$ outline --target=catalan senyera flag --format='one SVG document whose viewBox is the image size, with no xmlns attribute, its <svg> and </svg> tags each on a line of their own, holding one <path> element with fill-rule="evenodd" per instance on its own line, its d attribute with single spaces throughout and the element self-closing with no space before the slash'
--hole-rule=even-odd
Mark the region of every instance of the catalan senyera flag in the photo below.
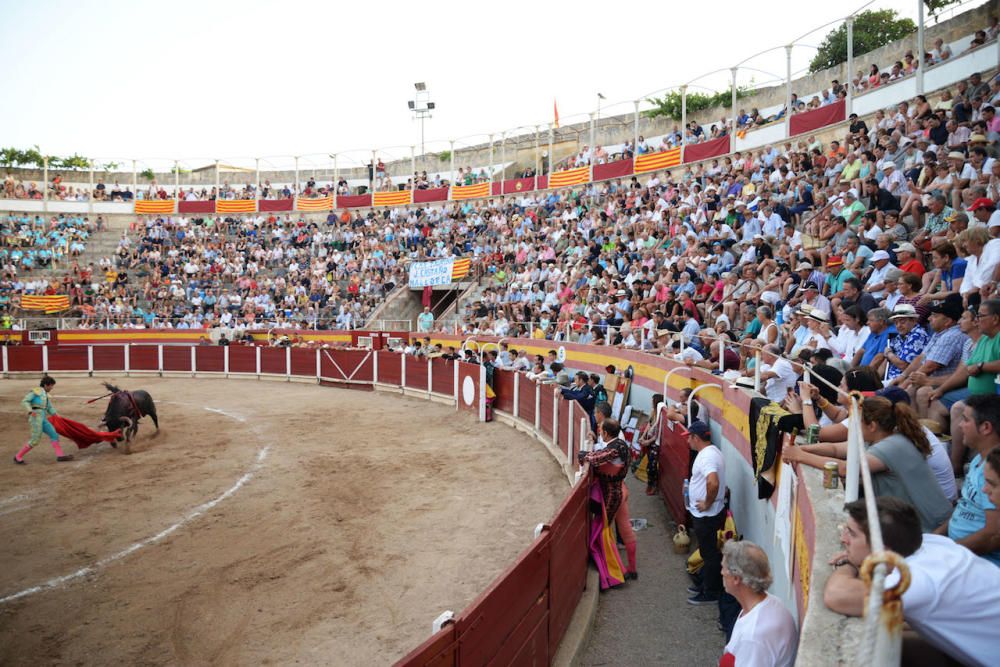
<svg viewBox="0 0 1000 667">
<path fill-rule="evenodd" d="M 152 200 L 135 200 L 135 213 L 140 214 L 173 213 L 175 209 L 175 200 L 163 200 L 156 199 Z"/>
<path fill-rule="evenodd" d="M 635 157 L 633 173 L 641 173 L 679 166 L 681 163 L 681 148 L 679 147 L 667 151 L 642 155 Z"/>
<path fill-rule="evenodd" d="M 21 308 L 28 310 L 42 310 L 46 313 L 53 313 L 68 309 L 70 305 L 69 295 L 31 295 L 25 294 L 21 296 Z"/>
<path fill-rule="evenodd" d="M 461 200 L 488 197 L 491 195 L 491 190 L 492 184 L 488 182 L 465 186 L 453 186 L 450 190 L 450 198 L 453 200 Z"/>
<path fill-rule="evenodd" d="M 319 198 L 296 198 L 296 209 L 302 211 L 317 211 L 332 210 L 333 206 L 333 196 L 327 196 Z"/>
<path fill-rule="evenodd" d="M 256 200 L 216 200 L 216 213 L 247 213 L 256 212 Z"/>
<path fill-rule="evenodd" d="M 550 175 L 548 183 L 548 188 L 564 187 L 588 182 L 590 179 L 590 171 L 589 167 L 586 166 L 573 169 L 555 172 Z"/>
<path fill-rule="evenodd" d="M 376 192 L 373 196 L 373 206 L 384 206 L 403 205 L 412 203 L 412 192 L 407 189 L 402 191 Z"/>
<path fill-rule="evenodd" d="M 467 258 L 462 259 L 456 259 L 453 264 L 452 269 L 452 281 L 456 282 L 467 276 L 469 274 L 471 267 L 471 259 Z"/>
</svg>

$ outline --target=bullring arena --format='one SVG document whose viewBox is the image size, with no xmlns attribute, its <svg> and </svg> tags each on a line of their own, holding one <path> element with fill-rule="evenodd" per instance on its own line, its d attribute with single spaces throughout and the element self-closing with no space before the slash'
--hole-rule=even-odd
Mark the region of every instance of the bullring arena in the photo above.
<svg viewBox="0 0 1000 667">
<path fill-rule="evenodd" d="M 74 453 L 76 461 L 57 464 L 47 441 L 30 453 L 27 466 L 0 465 L 0 648 L 1 664 L 388 664 L 428 637 L 431 620 L 445 609 L 463 610 L 531 541 L 533 526 L 548 519 L 567 492 L 566 478 L 548 452 L 530 437 L 499 424 L 480 424 L 473 415 L 420 399 L 292 383 L 122 377 L 110 380 L 127 389 L 147 388 L 157 402 L 161 430 L 144 418 L 130 457 L 102 443 Z M 97 378 L 60 378 L 51 396 L 60 414 L 96 426 L 105 402 L 85 403 L 104 392 Z M 0 425 L 9 444 L 23 440 L 28 430 L 18 402 L 38 381 L 26 376 L 0 382 Z"/>
</svg>

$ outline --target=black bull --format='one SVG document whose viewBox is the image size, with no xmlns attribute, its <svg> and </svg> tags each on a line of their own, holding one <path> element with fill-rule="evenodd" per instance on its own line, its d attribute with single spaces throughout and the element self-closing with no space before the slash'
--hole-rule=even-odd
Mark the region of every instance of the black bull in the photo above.
<svg viewBox="0 0 1000 667">
<path fill-rule="evenodd" d="M 126 391 L 109 384 L 104 385 L 112 393 L 102 421 L 109 431 L 121 429 L 126 442 L 130 442 L 137 432 L 139 420 L 144 416 L 149 416 L 158 430 L 158 420 L 155 405 L 149 393 L 143 390 Z"/>
</svg>

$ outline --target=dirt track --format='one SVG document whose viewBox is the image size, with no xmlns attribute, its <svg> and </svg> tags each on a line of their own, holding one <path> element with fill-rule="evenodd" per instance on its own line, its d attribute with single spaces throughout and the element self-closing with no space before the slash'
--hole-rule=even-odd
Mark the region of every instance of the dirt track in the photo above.
<svg viewBox="0 0 1000 667">
<path fill-rule="evenodd" d="M 0 599 L 90 567 L 71 580 L 0 605 L 0 664 L 246 665 L 269 664 L 377 665 L 390 663 L 429 636 L 431 620 L 446 608 L 459 612 L 530 543 L 533 526 L 548 519 L 568 489 L 557 465 L 538 443 L 499 424 L 479 425 L 472 415 L 422 400 L 305 385 L 249 381 L 121 378 L 121 387 L 148 389 L 156 399 L 162 431 L 154 437 L 151 422 L 144 419 L 131 457 L 102 444 L 83 451 L 62 439 L 77 461 L 57 464 L 46 441 L 28 455 L 29 466 L 14 466 L 9 460 L 26 438 L 27 425 L 17 403 L 37 381 L 0 381 L 0 426 L 5 437 L 0 467 Z M 60 379 L 51 396 L 60 414 L 95 426 L 104 407 L 84 405 L 84 398 L 102 393 L 97 379 Z M 141 542 L 140 547 L 118 559 L 108 560 Z"/>
</svg>

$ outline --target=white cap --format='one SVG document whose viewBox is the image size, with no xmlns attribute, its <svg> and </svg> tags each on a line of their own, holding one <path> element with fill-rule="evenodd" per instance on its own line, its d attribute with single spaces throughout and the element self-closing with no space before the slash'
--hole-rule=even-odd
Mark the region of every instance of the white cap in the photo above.
<svg viewBox="0 0 1000 667">
<path fill-rule="evenodd" d="M 879 250 L 874 252 L 871 258 L 872 262 L 883 260 L 891 260 L 890 256 L 885 250 Z"/>
</svg>

